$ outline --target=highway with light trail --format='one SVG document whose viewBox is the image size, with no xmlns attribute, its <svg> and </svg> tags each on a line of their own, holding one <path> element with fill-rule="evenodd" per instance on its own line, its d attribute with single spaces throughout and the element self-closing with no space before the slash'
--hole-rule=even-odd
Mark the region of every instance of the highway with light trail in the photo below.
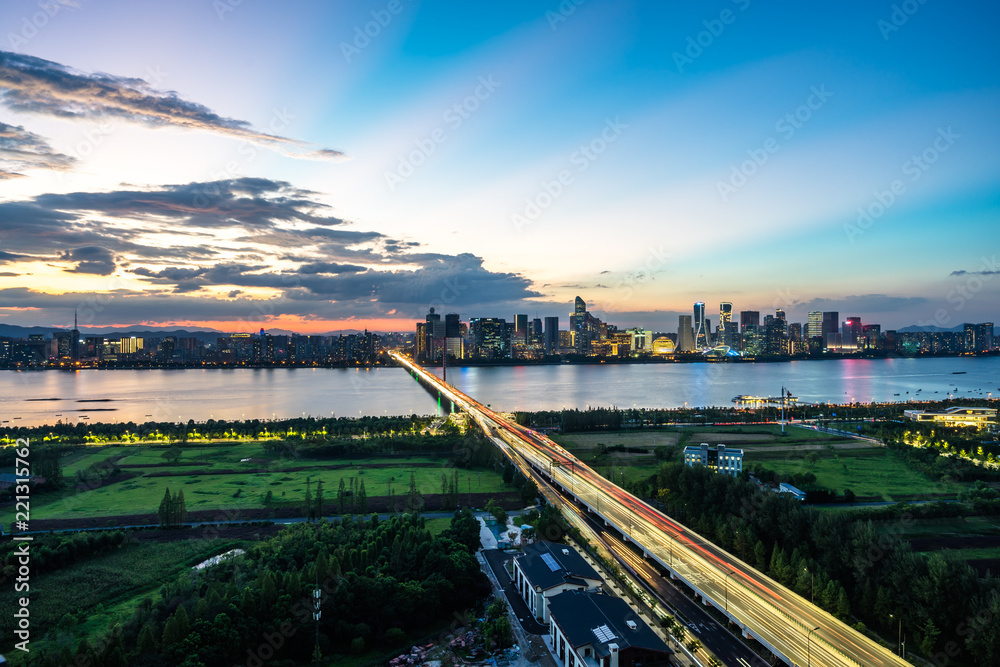
<svg viewBox="0 0 1000 667">
<path fill-rule="evenodd" d="M 833 616 L 599 475 L 547 437 L 510 421 L 450 385 L 398 352 L 389 352 L 393 358 L 417 377 L 473 417 L 488 435 L 501 438 L 512 451 L 606 521 L 615 526 L 647 555 L 697 592 L 706 605 L 711 604 L 728 617 L 748 635 L 754 637 L 790 665 L 798 667 L 902 667 L 910 664 Z"/>
</svg>

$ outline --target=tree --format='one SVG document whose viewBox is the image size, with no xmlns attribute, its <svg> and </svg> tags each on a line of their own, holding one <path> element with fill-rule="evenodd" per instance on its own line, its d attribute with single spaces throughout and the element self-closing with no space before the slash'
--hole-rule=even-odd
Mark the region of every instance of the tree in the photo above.
<svg viewBox="0 0 1000 667">
<path fill-rule="evenodd" d="M 924 635 L 919 644 L 921 652 L 928 658 L 933 658 L 934 652 L 937 642 L 937 638 L 940 634 L 940 630 L 935 625 L 932 619 L 928 619 L 922 630 Z"/>
<path fill-rule="evenodd" d="M 175 525 L 181 525 L 185 522 L 187 513 L 185 500 L 183 493 L 183 489 L 180 489 L 177 494 L 175 501 L 174 511 L 175 513 Z"/>
<path fill-rule="evenodd" d="M 368 503 L 367 494 L 365 486 L 364 480 L 361 480 L 360 485 L 358 491 L 358 504 L 360 513 L 365 514 L 367 513 Z"/>
<path fill-rule="evenodd" d="M 152 628 L 148 622 L 142 626 L 143 627 L 138 637 L 138 642 L 137 646 L 139 655 L 150 654 L 154 654 L 156 651 L 156 643 Z"/>
<path fill-rule="evenodd" d="M 502 526 L 506 526 L 507 524 L 508 517 L 506 512 L 494 498 L 491 498 L 487 503 L 485 507 L 486 511 L 493 515 L 497 522 Z"/>
<path fill-rule="evenodd" d="M 317 484 L 315 504 L 315 511 L 314 513 L 316 517 L 323 517 L 324 515 L 323 507 L 324 503 L 323 484 L 322 479 L 320 479 Z"/>
<path fill-rule="evenodd" d="M 166 527 L 172 525 L 172 512 L 173 502 L 168 486 L 165 490 L 165 494 L 159 505 L 158 512 L 159 522 L 161 527 Z"/>
<path fill-rule="evenodd" d="M 311 478 L 307 476 L 305 494 L 305 507 L 307 520 L 312 520 L 315 516 L 315 507 L 313 503 L 313 499 L 311 489 Z"/>
<path fill-rule="evenodd" d="M 443 532 L 442 536 L 452 539 L 461 544 L 471 553 L 478 551 L 482 546 L 480 538 L 481 526 L 478 520 L 467 507 L 460 510 L 456 510 L 451 520 L 450 527 Z"/>
<path fill-rule="evenodd" d="M 338 489 L 337 494 L 337 498 L 339 509 L 339 514 L 343 515 L 345 507 L 346 487 L 345 483 L 343 478 L 341 477 L 339 481 Z"/>
<path fill-rule="evenodd" d="M 845 501 L 853 506 L 856 496 L 854 492 L 850 489 L 845 489 L 844 493 L 844 497 Z"/>
<path fill-rule="evenodd" d="M 182 454 L 182 449 L 177 446 L 171 446 L 161 455 L 161 459 L 162 458 L 170 463 L 175 464 L 181 458 Z"/>
<path fill-rule="evenodd" d="M 417 488 L 415 480 L 415 474 L 411 470 L 409 488 L 407 495 L 407 509 L 411 512 L 418 513 L 423 503 L 422 496 Z"/>
<path fill-rule="evenodd" d="M 266 493 L 264 499 L 264 504 L 266 505 L 270 505 L 273 501 L 273 494 L 272 490 L 269 489 Z"/>
<path fill-rule="evenodd" d="M 508 460 L 505 466 L 502 477 L 505 484 L 509 485 L 514 481 L 515 470 L 513 464 Z"/>
</svg>

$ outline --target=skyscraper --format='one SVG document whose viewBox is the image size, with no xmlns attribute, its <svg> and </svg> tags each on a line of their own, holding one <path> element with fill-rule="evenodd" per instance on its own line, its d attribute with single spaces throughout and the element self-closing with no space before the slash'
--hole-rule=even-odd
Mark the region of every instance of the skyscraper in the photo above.
<svg viewBox="0 0 1000 667">
<path fill-rule="evenodd" d="M 759 311 L 740 311 L 740 321 L 741 331 L 745 332 L 751 326 L 756 327 L 760 325 L 760 316 Z"/>
<path fill-rule="evenodd" d="M 825 340 L 828 334 L 834 334 L 839 333 L 840 329 L 839 315 L 839 311 L 825 311 L 822 315 L 822 334 Z"/>
<path fill-rule="evenodd" d="M 679 320 L 677 338 L 677 351 L 682 352 L 689 352 L 695 350 L 695 345 L 692 326 L 692 316 L 684 315 L 680 315 Z"/>
<path fill-rule="evenodd" d="M 551 355 L 558 354 L 560 346 L 559 331 L 559 317 L 546 317 L 544 321 L 544 355 Z"/>
<path fill-rule="evenodd" d="M 720 302 L 720 329 L 724 332 L 726 331 L 731 323 L 732 317 L 733 307 L 731 302 Z"/>
<path fill-rule="evenodd" d="M 842 343 L 845 348 L 858 348 L 863 335 L 861 317 L 848 317 L 844 324 L 842 331 Z"/>
<path fill-rule="evenodd" d="M 808 321 L 806 331 L 806 336 L 809 338 L 822 337 L 823 333 L 822 324 L 822 312 L 818 311 L 810 311 L 808 314 Z"/>
<path fill-rule="evenodd" d="M 696 302 L 693 307 L 693 333 L 695 346 L 699 348 L 708 347 L 708 334 L 705 319 L 705 306 L 704 302 Z"/>
<path fill-rule="evenodd" d="M 515 326 L 514 333 L 514 341 L 524 345 L 527 341 L 528 325 L 528 318 L 527 314 L 515 314 L 515 318 L 514 322 Z"/>
</svg>

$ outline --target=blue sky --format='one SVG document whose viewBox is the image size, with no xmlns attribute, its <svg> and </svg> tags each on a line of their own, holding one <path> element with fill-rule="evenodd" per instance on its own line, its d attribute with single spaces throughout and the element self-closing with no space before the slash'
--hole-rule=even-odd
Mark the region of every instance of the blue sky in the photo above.
<svg viewBox="0 0 1000 667">
<path fill-rule="evenodd" d="M 263 325 L 321 332 L 363 326 L 405 329 L 431 305 L 468 316 L 566 315 L 577 293 L 610 322 L 668 331 L 693 301 L 732 301 L 736 310 L 784 308 L 797 321 L 810 309 L 834 309 L 889 328 L 917 323 L 944 325 L 997 319 L 1000 291 L 996 256 L 1000 171 L 1000 48 L 995 39 L 1000 10 L 992 2 L 850 2 L 802 8 L 798 3 L 718 2 L 686 6 L 620 2 L 504 3 L 489 7 L 420 2 L 127 2 L 11 1 L 0 7 L 4 66 L 0 77 L 0 323 L 62 325 L 75 307 L 104 294 L 89 324 L 196 324 L 234 330 Z"/>
</svg>

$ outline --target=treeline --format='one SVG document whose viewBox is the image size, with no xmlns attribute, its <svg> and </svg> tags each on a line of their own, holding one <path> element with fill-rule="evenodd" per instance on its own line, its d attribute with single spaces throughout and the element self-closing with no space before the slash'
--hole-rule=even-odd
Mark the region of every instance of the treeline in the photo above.
<svg viewBox="0 0 1000 667">
<path fill-rule="evenodd" d="M 911 422 L 905 422 L 881 422 L 862 425 L 861 429 L 863 433 L 879 439 L 889 445 L 902 445 L 911 448 L 931 450 L 936 454 L 944 454 L 941 460 L 947 459 L 977 462 L 980 467 L 992 471 L 991 479 L 1000 479 L 1000 444 L 993 433 L 979 432 L 971 428 L 947 427 L 938 424 Z"/>
<path fill-rule="evenodd" d="M 98 664 L 110 667 L 168 667 L 176 665 L 214 667 L 266 663 L 278 667 L 306 664 L 313 659 L 317 624 L 313 619 L 313 589 L 320 588 L 319 650 L 322 656 L 363 652 L 374 647 L 398 648 L 407 636 L 434 629 L 454 614 L 476 606 L 492 589 L 472 553 L 478 545 L 478 523 L 475 527 L 474 543 L 461 543 L 456 538 L 469 534 L 471 514 L 456 513 L 452 528 L 433 538 L 419 515 L 402 515 L 382 522 L 375 515 L 365 521 L 343 520 L 291 526 L 240 556 L 203 570 L 184 574 L 154 597 L 145 598 L 128 621 L 112 626 L 102 639 L 71 644 L 66 639 L 54 639 L 45 650 L 33 651 L 26 664 L 43 667 L 72 664 Z"/>
<path fill-rule="evenodd" d="M 732 406 L 705 406 L 703 407 L 663 409 L 645 408 L 617 409 L 613 407 L 609 408 L 567 409 L 555 411 L 515 412 L 516 423 L 526 426 L 558 428 L 564 432 L 578 432 L 637 428 L 675 424 L 773 422 L 781 418 L 781 407 L 739 408 Z M 816 419 L 821 412 L 824 425 L 832 421 L 902 419 L 902 409 L 931 409 L 942 406 L 939 402 L 909 403 L 904 406 L 891 404 L 850 404 L 829 406 L 815 405 L 790 405 L 785 408 L 785 419 Z M 969 399 L 947 400 L 947 406 L 995 404 L 997 400 Z"/>
<path fill-rule="evenodd" d="M 192 439 L 225 440 L 254 439 L 289 439 L 304 442 L 324 442 L 328 439 L 340 436 L 362 436 L 396 432 L 416 432 L 428 425 L 432 417 L 411 416 L 381 416 L 317 418 L 308 417 L 280 420 L 218 420 L 175 422 L 114 423 L 96 422 L 61 423 L 36 427 L 0 427 L 0 444 L 13 444 L 17 438 L 30 438 L 32 443 L 57 442 L 68 444 L 81 444 L 104 441 L 186 441 Z"/>
<path fill-rule="evenodd" d="M 994 578 L 980 580 L 973 569 L 961 561 L 945 559 L 940 553 L 927 557 L 912 552 L 909 542 L 901 538 L 901 520 L 884 527 L 866 519 L 877 513 L 862 514 L 822 512 L 761 488 L 747 478 L 714 474 L 705 468 L 667 462 L 648 482 L 666 513 L 763 572 L 846 621 L 857 620 L 859 629 L 869 626 L 891 635 L 901 618 L 910 646 L 928 656 L 938 655 L 951 642 L 974 659 L 966 661 L 984 667 L 1000 666 L 1000 582 Z"/>
<path fill-rule="evenodd" d="M 31 574 L 38 574 L 63 568 L 104 553 L 118 549 L 125 542 L 125 533 L 116 530 L 78 533 L 70 536 L 48 535 L 34 536 L 30 549 Z M 19 559 L 19 550 L 24 542 L 6 541 L 0 547 L 0 561 L 4 578 L 10 582 L 17 574 Z"/>
</svg>

